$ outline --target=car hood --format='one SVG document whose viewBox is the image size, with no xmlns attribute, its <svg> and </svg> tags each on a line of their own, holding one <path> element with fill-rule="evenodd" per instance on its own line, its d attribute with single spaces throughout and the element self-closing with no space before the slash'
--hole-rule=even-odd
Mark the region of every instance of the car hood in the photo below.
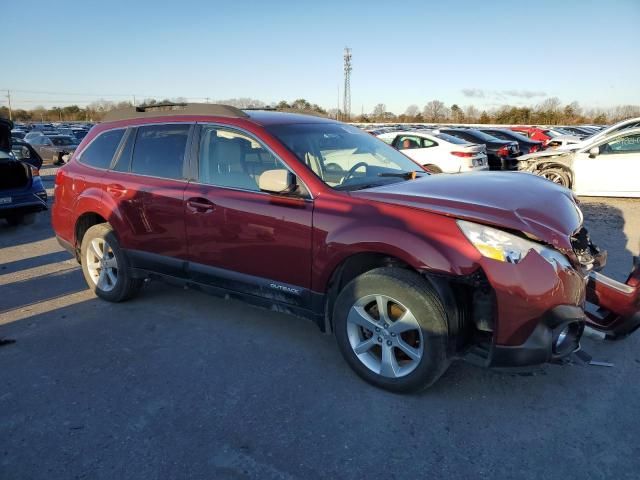
<svg viewBox="0 0 640 480">
<path fill-rule="evenodd" d="M 532 153 L 520 156 L 517 159 L 521 161 L 543 160 L 547 158 L 556 157 L 567 157 L 571 156 L 574 152 L 564 150 L 560 150 L 560 148 L 555 149 L 550 149 Z"/>
<path fill-rule="evenodd" d="M 354 197 L 404 206 L 494 226 L 504 229 L 524 232 L 562 250 L 571 251 L 571 238 L 581 227 L 583 218 L 571 191 L 545 179 L 528 173 L 510 172 L 481 172 L 450 175 L 430 175 L 415 180 L 396 183 L 390 185 L 352 192 Z"/>
<path fill-rule="evenodd" d="M 559 135 L 553 138 L 550 140 L 555 141 L 562 141 L 567 143 L 571 143 L 575 144 L 581 142 L 581 138 L 576 136 L 568 135 Z"/>
</svg>

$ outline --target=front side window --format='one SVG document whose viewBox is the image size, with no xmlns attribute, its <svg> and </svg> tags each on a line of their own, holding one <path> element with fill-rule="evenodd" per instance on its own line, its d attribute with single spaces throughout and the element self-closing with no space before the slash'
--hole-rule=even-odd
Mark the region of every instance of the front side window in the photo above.
<svg viewBox="0 0 640 480">
<path fill-rule="evenodd" d="M 259 178 L 266 170 L 285 169 L 284 164 L 252 137 L 236 131 L 213 126 L 202 126 L 199 149 L 199 182 L 210 185 L 255 191 L 259 191 Z"/>
<path fill-rule="evenodd" d="M 273 135 L 308 168 L 329 186 L 338 190 L 355 190 L 399 182 L 409 178 L 412 172 L 427 174 L 415 162 L 382 141 L 352 126 L 335 123 L 323 123 L 268 125 L 267 130 Z"/>
<path fill-rule="evenodd" d="M 640 153 L 640 134 L 634 134 L 617 138 L 600 146 L 600 154 L 615 154 L 636 153 Z"/>
<path fill-rule="evenodd" d="M 185 153 L 190 126 L 189 124 L 174 124 L 170 125 L 156 125 L 139 127 L 137 133 L 131 164 L 131 172 L 143 175 L 169 179 L 182 179 Z"/>
<path fill-rule="evenodd" d="M 108 168 L 125 131 L 121 129 L 104 132 L 91 142 L 85 150 L 80 154 L 79 161 L 84 164 L 97 168 L 105 169 Z"/>
</svg>

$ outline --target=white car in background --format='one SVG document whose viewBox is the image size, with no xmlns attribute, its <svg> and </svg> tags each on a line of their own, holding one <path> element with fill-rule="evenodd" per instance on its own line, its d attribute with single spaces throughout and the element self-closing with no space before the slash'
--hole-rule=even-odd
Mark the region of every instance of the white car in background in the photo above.
<svg viewBox="0 0 640 480">
<path fill-rule="evenodd" d="M 519 157 L 518 170 L 534 173 L 554 182 L 573 189 L 578 196 L 640 197 L 640 132 L 640 128 L 618 130 L 604 137 L 598 136 L 595 141 L 583 145 L 575 151 L 564 151 L 556 150 L 533 153 Z"/>
<path fill-rule="evenodd" d="M 592 135 L 582 139 L 580 142 L 559 146 L 557 150 L 571 151 L 575 151 L 595 142 L 609 135 L 626 129 L 639 128 L 640 126 L 640 117 L 627 119 L 622 121 L 601 130 Z"/>
<path fill-rule="evenodd" d="M 420 131 L 397 131 L 380 134 L 379 138 L 397 149 L 410 158 L 419 163 L 432 173 L 457 173 L 490 170 L 486 153 L 486 146 L 473 144 L 447 134 L 436 131 L 418 130 Z"/>
</svg>

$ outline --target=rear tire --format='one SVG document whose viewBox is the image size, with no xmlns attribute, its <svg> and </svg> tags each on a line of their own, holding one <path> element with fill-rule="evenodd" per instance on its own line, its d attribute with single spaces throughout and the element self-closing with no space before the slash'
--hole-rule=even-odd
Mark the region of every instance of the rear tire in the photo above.
<svg viewBox="0 0 640 480">
<path fill-rule="evenodd" d="M 377 268 L 356 278 L 346 285 L 337 298 L 333 313 L 335 336 L 343 357 L 355 372 L 366 381 L 378 387 L 395 392 L 411 392 L 429 387 L 445 372 L 450 363 L 448 352 L 449 339 L 447 315 L 442 301 L 427 281 L 415 272 L 398 268 Z M 380 316 L 381 306 L 386 315 Z"/>
<path fill-rule="evenodd" d="M 110 224 L 104 223 L 90 227 L 83 236 L 81 246 L 81 261 L 84 277 L 90 289 L 94 291 L 97 296 L 109 302 L 120 302 L 130 299 L 138 293 L 144 280 L 133 278 L 131 273 L 127 257 L 122 250 Z"/>
</svg>

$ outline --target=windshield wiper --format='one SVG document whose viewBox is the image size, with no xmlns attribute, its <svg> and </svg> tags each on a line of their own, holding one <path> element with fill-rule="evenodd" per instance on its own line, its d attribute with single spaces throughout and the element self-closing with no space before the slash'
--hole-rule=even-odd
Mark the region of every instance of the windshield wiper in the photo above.
<svg viewBox="0 0 640 480">
<path fill-rule="evenodd" d="M 380 177 L 393 177 L 402 178 L 406 180 L 413 180 L 417 178 L 418 173 L 422 173 L 423 172 L 414 171 L 410 171 L 408 172 L 388 172 L 378 173 L 379 178 Z"/>
</svg>

